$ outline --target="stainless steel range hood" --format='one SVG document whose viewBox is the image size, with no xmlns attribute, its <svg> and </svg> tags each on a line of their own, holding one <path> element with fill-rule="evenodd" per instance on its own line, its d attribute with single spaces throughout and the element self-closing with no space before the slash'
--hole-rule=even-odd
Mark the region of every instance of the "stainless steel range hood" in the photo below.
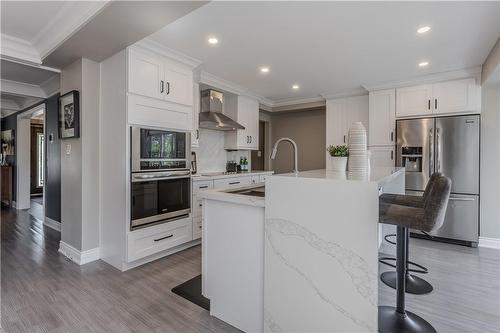
<svg viewBox="0 0 500 333">
<path fill-rule="evenodd" d="M 240 129 L 245 129 L 245 127 L 223 114 L 223 110 L 224 100 L 223 93 L 212 89 L 201 91 L 201 111 L 199 117 L 199 127 L 209 129 L 215 130 L 230 131 Z"/>
</svg>

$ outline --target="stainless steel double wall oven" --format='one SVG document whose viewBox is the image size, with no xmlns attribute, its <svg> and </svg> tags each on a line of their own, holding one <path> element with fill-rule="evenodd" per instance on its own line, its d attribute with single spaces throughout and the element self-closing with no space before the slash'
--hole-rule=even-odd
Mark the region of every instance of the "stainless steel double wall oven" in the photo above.
<svg viewBox="0 0 500 333">
<path fill-rule="evenodd" d="M 191 210 L 190 203 L 191 199 L 190 146 L 190 134 L 183 132 L 147 128 L 131 127 L 131 229 L 167 222 L 171 220 L 189 216 Z"/>
</svg>

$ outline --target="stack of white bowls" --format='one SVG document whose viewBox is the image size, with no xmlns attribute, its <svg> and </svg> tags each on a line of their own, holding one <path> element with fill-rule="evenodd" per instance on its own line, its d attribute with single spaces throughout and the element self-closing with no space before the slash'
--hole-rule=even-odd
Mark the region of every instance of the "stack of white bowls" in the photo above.
<svg viewBox="0 0 500 333">
<path fill-rule="evenodd" d="M 367 133 L 365 128 L 361 122 L 353 122 L 349 130 L 348 141 L 349 154 L 348 165 L 349 176 L 359 178 L 359 177 L 363 178 L 369 173 L 368 166 L 367 139 Z"/>
</svg>

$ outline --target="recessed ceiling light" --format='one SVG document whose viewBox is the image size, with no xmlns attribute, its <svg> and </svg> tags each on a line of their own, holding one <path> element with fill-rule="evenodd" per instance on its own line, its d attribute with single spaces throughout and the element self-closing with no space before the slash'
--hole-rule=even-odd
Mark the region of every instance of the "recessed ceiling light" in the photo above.
<svg viewBox="0 0 500 333">
<path fill-rule="evenodd" d="M 261 67 L 260 70 L 262 73 L 268 73 L 269 71 L 269 67 Z"/>
<path fill-rule="evenodd" d="M 420 67 L 425 67 L 429 65 L 429 62 L 425 61 L 421 62 L 417 65 Z"/>
<path fill-rule="evenodd" d="M 297 90 L 300 88 L 298 84 L 297 86 L 296 84 L 292 86 L 292 89 Z"/>
<path fill-rule="evenodd" d="M 209 45 L 210 44 L 214 45 L 218 43 L 218 39 L 214 37 L 212 37 L 208 38 Z"/>
<path fill-rule="evenodd" d="M 423 34 L 431 30 L 432 29 L 428 26 L 423 26 L 417 29 L 417 33 L 422 34 Z"/>
</svg>

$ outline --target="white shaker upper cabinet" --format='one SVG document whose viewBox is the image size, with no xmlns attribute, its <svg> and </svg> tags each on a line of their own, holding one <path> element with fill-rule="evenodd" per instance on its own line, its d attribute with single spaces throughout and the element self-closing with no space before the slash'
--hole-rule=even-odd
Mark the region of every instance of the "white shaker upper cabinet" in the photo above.
<svg viewBox="0 0 500 333">
<path fill-rule="evenodd" d="M 348 132 L 353 122 L 362 122 L 366 129 L 368 130 L 368 98 L 367 94 L 362 96 L 358 96 L 328 100 L 326 102 L 326 145 L 347 145 L 348 141 Z"/>
<path fill-rule="evenodd" d="M 474 78 L 467 78 L 469 79 L 455 80 L 433 84 L 433 102 L 434 113 L 441 114 L 463 112 L 479 111 L 479 89 L 476 84 Z"/>
<path fill-rule="evenodd" d="M 164 99 L 171 102 L 187 105 L 193 105 L 193 74 L 191 69 L 175 63 L 165 62 L 164 86 L 165 84 L 164 93 Z"/>
<path fill-rule="evenodd" d="M 386 90 L 374 91 L 369 93 L 369 146 L 381 146 L 394 145 L 395 141 L 395 116 L 396 118 L 395 109 L 395 89 L 390 89 Z"/>
<path fill-rule="evenodd" d="M 421 116 L 432 115 L 433 111 L 432 106 L 432 85 L 420 85 L 416 86 L 400 88 L 396 89 L 396 117 Z"/>
<path fill-rule="evenodd" d="M 240 124 L 245 127 L 245 129 L 233 131 L 229 131 L 225 133 L 225 149 L 240 149 L 257 150 L 259 147 L 259 103 L 257 100 L 244 96 L 237 96 L 237 98 L 235 110 L 232 110 L 226 113 L 226 108 L 225 112 L 228 116 Z M 229 102 L 227 97 L 225 101 Z M 225 107 L 229 105 L 227 102 Z"/>
<path fill-rule="evenodd" d="M 369 149 L 371 153 L 370 158 L 371 168 L 379 167 L 395 167 L 395 157 L 394 146 L 386 146 L 384 147 L 370 147 Z"/>
<path fill-rule="evenodd" d="M 162 88 L 162 84 L 164 75 L 164 66 L 163 59 L 159 56 L 154 55 L 148 52 L 142 52 L 130 48 L 129 57 L 128 89 L 128 91 L 136 94 L 154 98 L 162 99 L 165 87 Z"/>
<path fill-rule="evenodd" d="M 199 84 L 194 82 L 193 87 L 193 129 L 191 132 L 191 146 L 194 147 L 199 147 L 199 138 L 200 134 L 199 127 L 199 123 L 200 101 L 200 95 Z"/>
</svg>

